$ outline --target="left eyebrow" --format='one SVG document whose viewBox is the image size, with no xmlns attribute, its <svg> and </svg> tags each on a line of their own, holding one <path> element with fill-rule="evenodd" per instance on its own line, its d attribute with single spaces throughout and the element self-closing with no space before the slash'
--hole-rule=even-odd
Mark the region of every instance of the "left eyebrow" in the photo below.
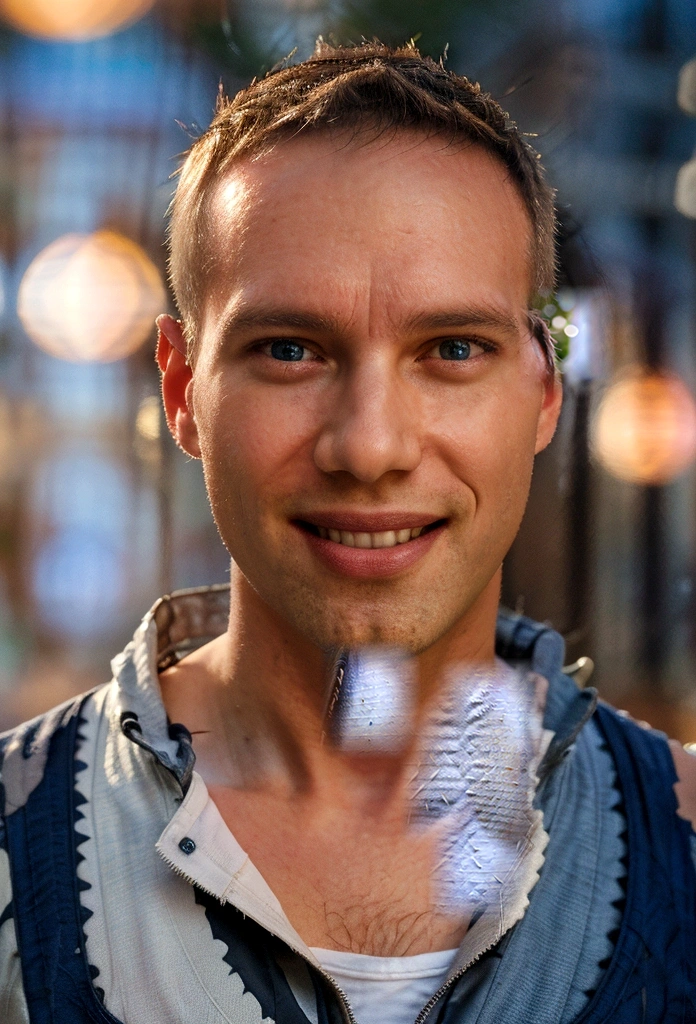
<svg viewBox="0 0 696 1024">
<path fill-rule="evenodd" d="M 513 336 L 518 336 L 520 331 L 520 324 L 514 316 L 502 310 L 486 307 L 474 307 L 456 310 L 417 314 L 406 321 L 405 327 L 411 331 L 434 331 L 460 328 L 489 328 Z"/>
</svg>

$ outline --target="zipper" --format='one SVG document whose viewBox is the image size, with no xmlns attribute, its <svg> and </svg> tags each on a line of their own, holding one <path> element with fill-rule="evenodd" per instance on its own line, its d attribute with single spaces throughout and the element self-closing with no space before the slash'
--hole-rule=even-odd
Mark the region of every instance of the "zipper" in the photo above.
<svg viewBox="0 0 696 1024">
<path fill-rule="evenodd" d="M 487 952 L 495 946 L 500 939 L 500 937 L 482 949 L 444 983 L 441 987 L 428 1001 L 418 1015 L 414 1024 L 422 1024 L 426 1019 L 439 1000 L 444 996 L 449 988 L 456 982 Z"/>
<path fill-rule="evenodd" d="M 440 988 L 428 1001 L 415 1019 L 414 1024 L 424 1024 L 431 1011 L 452 986 L 486 953 L 498 943 L 503 936 L 499 936 L 483 948 L 443 984 Z M 285 939 L 281 939 L 287 947 L 327 981 L 338 997 L 345 1016 L 350 1024 L 358 1024 L 346 994 L 329 972 L 319 965 L 308 959 L 304 952 Z M 213 898 L 221 902 L 219 895 L 199 882 L 175 863 L 157 846 L 157 851 L 162 859 L 174 873 L 181 877 L 189 884 L 205 892 Z M 259 921 L 255 922 L 265 928 Z"/>
<path fill-rule="evenodd" d="M 323 976 L 330 984 L 334 991 L 338 995 L 344 1014 L 348 1020 L 349 1024 L 358 1024 L 346 995 L 331 975 L 320 966 L 308 959 L 304 952 L 282 938 L 282 940 L 289 948 L 314 970 Z M 169 868 L 191 885 L 203 891 L 213 898 L 219 900 L 219 895 L 200 883 L 176 864 L 163 852 L 161 848 L 157 846 L 157 852 Z"/>
<path fill-rule="evenodd" d="M 414 1024 L 422 1024 L 435 1006 L 453 984 L 460 979 L 480 957 L 494 947 L 501 937 L 497 938 L 482 949 L 442 985 L 440 989 L 430 998 L 418 1015 Z M 306 963 L 329 983 L 337 996 L 349 1024 L 358 1024 L 348 999 L 345 993 L 330 974 L 319 965 L 308 959 L 304 952 L 284 939 L 282 940 L 287 946 Z M 170 869 L 194 887 L 199 888 L 213 898 L 219 900 L 219 895 L 200 883 L 176 864 L 163 852 L 161 848 L 156 847 L 160 856 Z"/>
</svg>

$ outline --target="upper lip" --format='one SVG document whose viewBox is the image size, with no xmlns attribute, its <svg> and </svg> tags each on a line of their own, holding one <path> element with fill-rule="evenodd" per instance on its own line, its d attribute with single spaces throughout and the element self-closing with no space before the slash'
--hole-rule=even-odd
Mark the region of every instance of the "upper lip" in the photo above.
<svg viewBox="0 0 696 1024">
<path fill-rule="evenodd" d="M 295 517 L 295 520 L 330 529 L 357 532 L 374 533 L 424 527 L 444 518 L 431 513 L 395 511 L 337 510 L 303 514 Z"/>
</svg>

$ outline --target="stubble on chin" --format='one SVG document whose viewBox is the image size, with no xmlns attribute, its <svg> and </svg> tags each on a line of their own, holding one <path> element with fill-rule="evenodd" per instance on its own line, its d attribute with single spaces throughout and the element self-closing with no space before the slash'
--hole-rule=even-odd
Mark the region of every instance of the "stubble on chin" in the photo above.
<svg viewBox="0 0 696 1024">
<path fill-rule="evenodd" d="M 466 611 L 470 599 L 461 584 L 455 585 L 454 581 L 422 584 L 415 580 L 347 581 L 345 585 L 322 586 L 320 582 L 305 580 L 292 572 L 273 574 L 273 585 L 258 581 L 254 586 L 257 593 L 291 628 L 326 653 L 332 654 L 339 649 L 372 646 L 387 646 L 397 648 L 408 654 L 417 655 L 432 646 Z"/>
</svg>

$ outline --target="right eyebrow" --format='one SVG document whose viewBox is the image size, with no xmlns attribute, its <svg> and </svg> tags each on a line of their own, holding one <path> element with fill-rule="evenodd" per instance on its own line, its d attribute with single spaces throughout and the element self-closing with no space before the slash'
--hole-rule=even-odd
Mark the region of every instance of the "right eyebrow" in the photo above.
<svg viewBox="0 0 696 1024">
<path fill-rule="evenodd" d="M 339 334 L 345 329 L 336 318 L 291 308 L 266 306 L 252 307 L 243 307 L 233 310 L 230 315 L 223 320 L 222 329 L 225 335 L 252 330 L 276 329 L 327 334 Z"/>
</svg>

